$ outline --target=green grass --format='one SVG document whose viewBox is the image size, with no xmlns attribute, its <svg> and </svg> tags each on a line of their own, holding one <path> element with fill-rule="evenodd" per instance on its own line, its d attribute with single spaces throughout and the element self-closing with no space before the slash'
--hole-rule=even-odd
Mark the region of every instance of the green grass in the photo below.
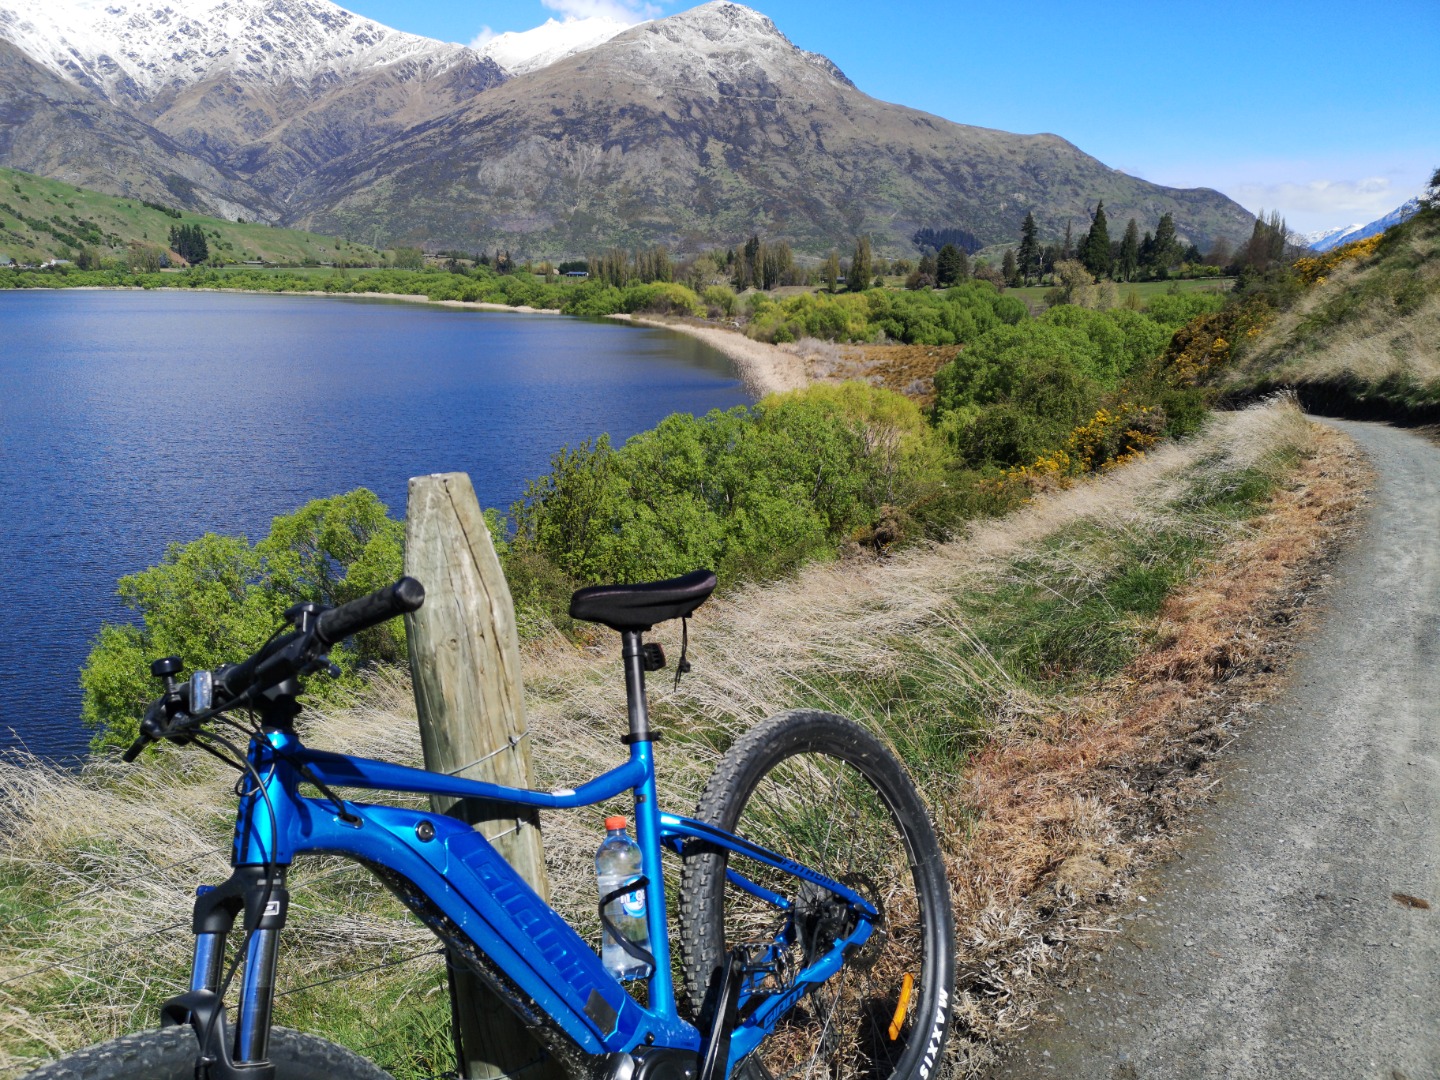
<svg viewBox="0 0 1440 1080">
<path fill-rule="evenodd" d="M 167 248 L 171 226 L 197 223 L 204 231 L 212 253 L 230 262 L 257 260 L 279 263 L 378 261 L 378 254 L 371 248 L 342 239 L 254 223 L 243 223 L 182 211 L 178 218 L 133 199 L 119 198 L 7 168 L 0 168 L 0 253 L 18 262 L 38 263 L 51 258 L 74 258 L 82 246 L 97 249 L 104 258 L 119 257 L 132 242 Z"/>
<path fill-rule="evenodd" d="M 676 692 L 663 679 L 652 682 L 652 716 L 667 736 L 661 759 L 662 802 L 681 811 L 693 803 L 720 750 L 757 720 L 787 708 L 814 707 L 864 718 L 894 745 L 922 787 L 950 843 L 974 824 L 954 793 L 976 750 L 1013 723 L 1062 712 L 1113 676 L 1153 638 L 1164 599 L 1196 578 L 1208 556 L 1244 530 L 1298 456 L 1242 413 L 1220 421 L 1173 453 L 1163 477 L 1127 487 L 1124 477 L 1064 493 L 1065 508 L 1049 510 L 1043 537 L 1021 516 L 989 526 L 1012 539 L 990 541 L 993 558 L 971 561 L 966 541 L 898 561 L 894 579 L 886 567 L 816 570 L 818 577 L 758 589 L 727 609 L 721 604 L 692 634 L 696 672 Z M 149 759 L 141 770 L 96 770 L 78 777 L 44 770 L 0 767 L 0 984 L 0 1075 L 21 1071 L 67 1047 L 154 1025 L 158 1003 L 184 988 L 190 942 L 186 916 L 194 881 L 223 879 L 229 775 L 202 755 L 174 750 Z M 371 1057 L 401 1080 L 438 1076 L 449 1068 L 448 1000 L 434 940 L 360 869 L 336 859 L 298 865 L 277 1005 L 277 1022 L 333 1038 Z M 557 650 L 531 661 L 525 677 L 539 787 L 571 783 L 617 761 L 623 720 L 613 664 L 591 664 Z M 317 745 L 412 762 L 420 755 L 412 717 L 397 701 L 410 690 L 398 682 L 391 698 L 377 694 L 306 729 Z M 559 812 L 544 819 L 556 903 L 583 935 L 594 930 L 591 855 L 597 834 L 594 813 L 576 821 Z M 871 580 L 870 591 L 844 592 L 847 573 Z M 178 920 L 181 927 L 151 939 L 135 936 Z M 1265 438 L 1260 450 L 1236 453 L 1237 441 Z M 177 870 L 160 872 L 189 853 L 195 857 Z"/>
<path fill-rule="evenodd" d="M 795 689 L 803 704 L 861 715 L 884 715 L 884 728 L 917 776 L 946 775 L 960 769 L 1012 703 L 1017 692 L 1039 703 L 1085 693 L 1120 671 L 1151 642 L 1165 598 L 1195 578 L 1211 554 L 1257 513 L 1298 458 L 1294 450 L 1281 450 L 1255 465 L 1231 469 L 1222 462 L 1201 462 L 1189 475 L 1184 491 L 1144 527 L 1090 519 L 1062 529 L 989 576 L 989 584 L 955 594 L 952 617 L 921 638 L 894 643 L 901 660 L 880 674 L 850 671 L 831 679 L 809 679 Z"/>
<path fill-rule="evenodd" d="M 1293 388 L 1308 407 L 1321 412 L 1416 423 L 1440 421 L 1440 210 L 1432 208 L 1387 231 L 1366 255 L 1369 241 L 1321 258 L 1335 262 L 1325 267 L 1314 285 L 1302 286 L 1301 281 L 1318 276 L 1316 270 L 1274 286 L 1278 310 L 1255 339 L 1245 342 L 1235 363 L 1221 375 L 1221 387 L 1236 398 L 1266 393 L 1280 387 Z"/>
<path fill-rule="evenodd" d="M 1177 289 L 1182 292 L 1197 291 L 1227 292 L 1234 283 L 1234 278 L 1206 278 L 1126 283 L 1117 284 L 1119 306 L 1125 306 L 1128 297 L 1134 294 L 1142 305 L 1154 296 L 1166 294 Z M 1006 289 L 1006 294 L 1023 298 L 1033 309 L 1045 306 L 1045 297 L 1051 288 L 1048 284 Z"/>
</svg>

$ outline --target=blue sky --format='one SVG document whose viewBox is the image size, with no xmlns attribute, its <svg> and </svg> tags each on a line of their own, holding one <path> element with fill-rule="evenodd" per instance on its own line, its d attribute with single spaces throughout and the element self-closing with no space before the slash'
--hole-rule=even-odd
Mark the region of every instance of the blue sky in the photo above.
<svg viewBox="0 0 1440 1080">
<path fill-rule="evenodd" d="M 965 123 L 1025 133 L 1055 132 L 1111 166 L 1161 184 L 1217 187 L 1253 211 L 1279 209 L 1293 227 L 1304 231 L 1374 219 L 1418 192 L 1440 161 L 1440 0 L 1373 0 L 1365 5 L 1327 0 L 1212 0 L 1205 4 L 1158 0 L 1086 4 L 1045 0 L 1001 4 L 759 0 L 755 3 L 797 46 L 826 54 L 866 93 Z M 395 28 L 467 44 L 484 31 L 528 30 L 550 18 L 606 14 L 633 21 L 675 13 L 693 5 L 685 0 L 340 0 L 343 6 Z"/>
</svg>

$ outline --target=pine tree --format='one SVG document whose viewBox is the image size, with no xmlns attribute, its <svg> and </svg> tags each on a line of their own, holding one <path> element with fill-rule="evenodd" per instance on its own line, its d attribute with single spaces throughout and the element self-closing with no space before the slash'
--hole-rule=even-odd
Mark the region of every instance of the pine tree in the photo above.
<svg viewBox="0 0 1440 1080">
<path fill-rule="evenodd" d="M 962 262 L 965 258 L 961 250 L 952 244 L 945 244 L 934 258 L 934 266 L 933 275 L 936 286 L 940 288 L 947 288 L 959 282 L 962 272 Z M 922 257 L 922 270 L 925 263 Z"/>
<path fill-rule="evenodd" d="M 1121 279 L 1127 282 L 1133 279 L 1139 264 L 1139 232 L 1136 219 L 1132 217 L 1128 222 L 1120 248 L 1118 262 L 1118 269 Z"/>
<path fill-rule="evenodd" d="M 1172 214 L 1166 213 L 1161 218 L 1157 227 L 1154 240 L 1154 262 L 1157 269 L 1163 272 L 1180 261 L 1182 252 L 1176 236 L 1175 226 Z"/>
<path fill-rule="evenodd" d="M 916 287 L 930 287 L 936 284 L 938 268 L 937 257 L 927 250 L 922 255 L 919 261 L 916 273 Z"/>
<path fill-rule="evenodd" d="M 1097 204 L 1090 228 L 1080 251 L 1080 260 L 1098 278 L 1109 274 L 1111 261 L 1111 244 L 1108 232 L 1108 225 L 1102 201 Z"/>
<path fill-rule="evenodd" d="M 1139 266 L 1148 272 L 1152 272 L 1155 261 L 1155 247 L 1153 235 L 1147 229 L 1139 248 Z"/>
<path fill-rule="evenodd" d="M 1021 276 L 1027 282 L 1032 276 L 1038 278 L 1041 270 L 1041 250 L 1037 236 L 1037 228 L 1032 212 L 1028 212 L 1022 224 L 1021 237 L 1017 258 Z"/>
<path fill-rule="evenodd" d="M 170 247 L 188 263 L 194 266 L 204 262 L 209 258 L 208 244 L 202 228 L 197 224 L 171 226 L 169 235 Z"/>
</svg>

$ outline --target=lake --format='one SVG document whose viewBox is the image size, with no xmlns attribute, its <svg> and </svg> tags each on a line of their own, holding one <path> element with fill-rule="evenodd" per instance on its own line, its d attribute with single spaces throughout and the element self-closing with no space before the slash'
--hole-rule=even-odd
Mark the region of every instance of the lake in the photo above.
<svg viewBox="0 0 1440 1080">
<path fill-rule="evenodd" d="M 468 471 L 483 505 L 508 508 L 559 447 L 607 432 L 616 443 L 677 411 L 697 414 L 750 401 L 726 358 L 676 332 L 552 316 L 467 311 L 385 301 L 213 293 L 59 291 L 0 293 L 0 609 L 0 748 L 19 746 L 64 761 L 84 752 L 90 735 L 79 723 L 78 671 L 102 622 L 134 618 L 114 597 L 117 577 L 154 565 L 171 541 L 189 541 L 209 531 L 260 538 L 273 518 L 317 498 L 368 486 L 402 517 L 408 477 L 435 472 Z"/>
</svg>

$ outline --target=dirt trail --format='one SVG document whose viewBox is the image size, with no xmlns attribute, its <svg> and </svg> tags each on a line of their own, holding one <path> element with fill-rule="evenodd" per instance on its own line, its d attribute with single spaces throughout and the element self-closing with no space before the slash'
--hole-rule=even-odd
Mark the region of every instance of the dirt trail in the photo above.
<svg viewBox="0 0 1440 1080">
<path fill-rule="evenodd" d="M 1363 447 L 1379 476 L 1363 534 L 1335 572 L 1318 630 L 1300 650 L 1287 691 L 1262 709 L 1219 766 L 1220 794 L 1176 859 L 1143 880 L 1138 901 L 1108 953 L 1075 971 L 1074 983 L 1055 1002 L 1058 1023 L 1038 1025 L 1014 1046 L 991 1080 L 1060 1076 L 1081 1080 L 1161 1080 L 1165 1078 L 1361 1078 L 1421 1080 L 1440 1078 L 1440 448 L 1411 433 L 1377 425 L 1334 422 Z"/>
</svg>

